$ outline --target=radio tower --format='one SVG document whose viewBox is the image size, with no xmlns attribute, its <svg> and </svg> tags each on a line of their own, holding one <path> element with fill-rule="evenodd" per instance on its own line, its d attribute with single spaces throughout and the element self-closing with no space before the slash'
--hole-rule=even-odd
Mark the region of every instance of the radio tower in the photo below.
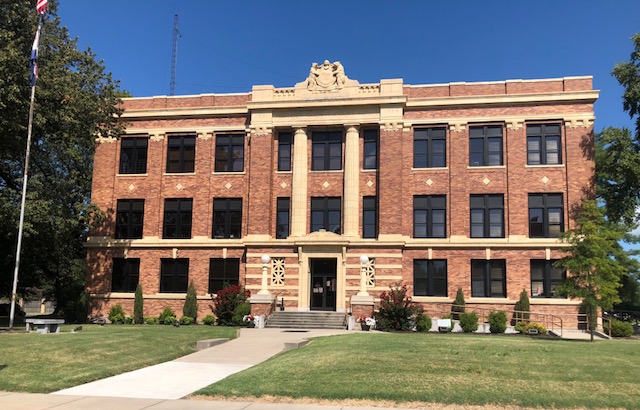
<svg viewBox="0 0 640 410">
<path fill-rule="evenodd" d="M 171 73 L 170 86 L 170 96 L 173 96 L 175 93 L 176 71 L 177 57 L 177 52 L 178 38 L 180 34 L 178 28 L 178 15 L 175 13 L 174 18 L 173 34 L 172 55 Z"/>
</svg>

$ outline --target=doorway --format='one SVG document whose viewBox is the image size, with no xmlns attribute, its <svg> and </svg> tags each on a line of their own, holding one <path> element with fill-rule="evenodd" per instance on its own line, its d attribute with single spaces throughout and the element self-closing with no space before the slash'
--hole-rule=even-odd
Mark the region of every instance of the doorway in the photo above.
<svg viewBox="0 0 640 410">
<path fill-rule="evenodd" d="M 331 311 L 336 311 L 336 297 L 337 275 L 337 259 L 333 258 L 310 258 L 311 284 L 310 294 L 311 292 L 310 307 L 311 310 Z"/>
</svg>

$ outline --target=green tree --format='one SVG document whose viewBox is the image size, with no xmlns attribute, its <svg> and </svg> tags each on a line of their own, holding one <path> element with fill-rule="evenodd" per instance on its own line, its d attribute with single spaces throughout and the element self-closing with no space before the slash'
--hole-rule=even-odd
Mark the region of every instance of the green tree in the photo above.
<svg viewBox="0 0 640 410">
<path fill-rule="evenodd" d="M 634 49 L 630 56 L 630 61 L 616 64 L 612 72 L 612 74 L 624 88 L 623 99 L 623 109 L 628 112 L 631 118 L 635 117 L 636 131 L 636 141 L 640 136 L 638 133 L 640 132 L 640 33 L 636 33 L 631 39 L 634 45 Z"/>
<path fill-rule="evenodd" d="M 558 293 L 583 300 L 583 307 L 590 325 L 592 342 L 594 326 L 597 316 L 597 307 L 604 309 L 611 309 L 614 304 L 620 301 L 618 290 L 620 286 L 620 277 L 626 273 L 624 265 L 616 258 L 619 248 L 618 242 L 624 237 L 624 231 L 620 225 L 612 223 L 605 218 L 604 209 L 597 206 L 596 201 L 584 198 L 581 207 L 573 210 L 578 228 L 567 231 L 561 239 L 570 246 L 563 249 L 568 255 L 556 262 L 555 266 L 560 267 L 568 271 L 567 280 L 556 288 Z"/>
<path fill-rule="evenodd" d="M 516 311 L 515 316 L 516 321 L 524 320 L 528 321 L 530 317 L 530 302 L 527 291 L 524 288 L 520 294 L 518 302 L 515 303 L 514 310 Z"/>
<path fill-rule="evenodd" d="M 197 300 L 196 289 L 192 280 L 188 287 L 185 302 L 183 308 L 183 315 L 191 318 L 195 321 L 197 318 L 197 309 L 198 311 Z"/>
<path fill-rule="evenodd" d="M 144 302 L 142 288 L 140 284 L 138 284 L 135 292 L 134 307 L 133 320 L 134 324 L 140 324 L 144 323 L 144 308 L 143 306 Z"/>
<path fill-rule="evenodd" d="M 464 294 L 462 288 L 459 287 L 456 294 L 456 297 L 452 305 L 452 310 L 451 308 L 452 315 L 453 320 L 458 320 L 459 314 L 465 312 L 465 307 L 466 303 L 464 298 Z"/>
<path fill-rule="evenodd" d="M 90 203 L 91 176 L 96 135 L 115 136 L 120 134 L 119 97 L 125 95 L 91 50 L 78 51 L 76 41 L 72 39 L 56 14 L 57 1 L 51 0 L 45 19 L 39 47 L 39 78 L 37 83 L 28 186 L 18 292 L 24 296 L 33 288 L 41 289 L 45 297 L 57 302 L 58 311 L 63 310 L 68 317 L 75 316 L 74 308 L 84 287 L 85 265 L 84 243 L 86 239 L 90 217 L 96 210 Z M 34 1 L 1 1 L 0 6 L 0 115 L 0 250 L 0 296 L 10 296 L 13 277 L 27 130 L 30 92 L 28 62 L 37 24 Z"/>
</svg>

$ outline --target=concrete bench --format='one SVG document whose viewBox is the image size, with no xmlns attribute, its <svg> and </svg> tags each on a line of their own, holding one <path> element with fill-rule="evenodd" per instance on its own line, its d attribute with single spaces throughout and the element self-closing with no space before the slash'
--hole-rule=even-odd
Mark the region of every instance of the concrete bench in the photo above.
<svg viewBox="0 0 640 410">
<path fill-rule="evenodd" d="M 26 327 L 26 331 L 29 332 L 35 329 L 37 333 L 45 334 L 46 333 L 60 333 L 60 325 L 65 323 L 64 319 L 25 319 Z"/>
</svg>

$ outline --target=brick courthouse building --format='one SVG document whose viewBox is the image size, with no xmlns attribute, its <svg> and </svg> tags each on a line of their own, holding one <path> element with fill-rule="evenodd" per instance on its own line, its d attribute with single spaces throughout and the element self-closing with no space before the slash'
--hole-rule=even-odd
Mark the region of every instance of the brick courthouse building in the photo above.
<svg viewBox="0 0 640 410">
<path fill-rule="evenodd" d="M 225 282 L 242 284 L 252 292 L 255 309 L 261 311 L 275 299 L 292 311 L 325 310 L 358 313 L 370 309 L 375 297 L 398 281 L 407 284 L 414 300 L 429 308 L 452 302 L 459 287 L 463 289 L 468 306 L 512 309 L 523 288 L 530 294 L 532 311 L 563 315 L 566 324 L 574 322 L 579 302 L 553 296 L 554 287 L 565 275 L 550 265 L 562 255 L 558 234 L 575 226 L 569 211 L 589 188 L 594 172 L 592 154 L 593 104 L 598 96 L 590 77 L 421 85 L 407 85 L 400 79 L 381 80 L 378 84 L 361 84 L 347 77 L 341 63 L 313 64 L 308 79 L 291 88 L 255 85 L 250 93 L 124 99 L 126 133 L 119 138 L 99 138 L 95 155 L 92 199 L 108 216 L 107 222 L 94 231 L 87 243 L 88 259 L 87 286 L 92 296 L 93 316 L 104 315 L 117 302 L 131 315 L 136 284 L 142 284 L 146 315 L 156 315 L 166 305 L 180 313 L 189 281 L 195 282 L 201 317 L 209 312 L 210 298 Z"/>
</svg>

